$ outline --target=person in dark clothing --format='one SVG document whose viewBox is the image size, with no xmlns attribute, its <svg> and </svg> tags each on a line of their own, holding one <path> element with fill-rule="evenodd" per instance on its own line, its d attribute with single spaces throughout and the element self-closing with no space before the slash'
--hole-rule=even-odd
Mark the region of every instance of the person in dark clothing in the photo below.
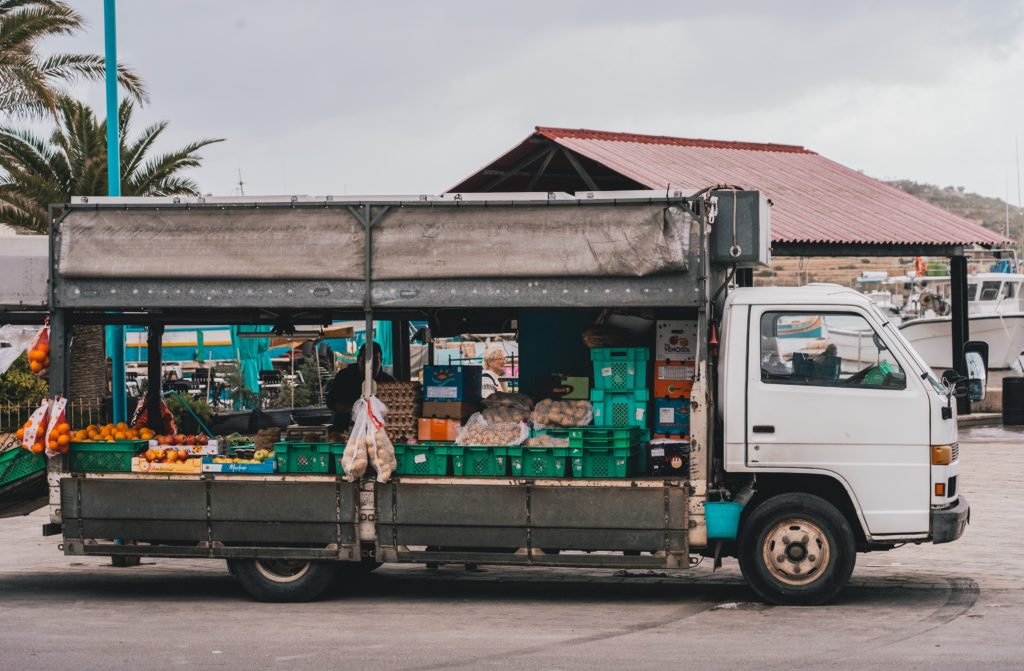
<svg viewBox="0 0 1024 671">
<path fill-rule="evenodd" d="M 330 431 L 341 432 L 347 430 L 352 419 L 353 404 L 362 396 L 362 387 L 365 376 L 365 358 L 366 344 L 359 349 L 357 361 L 354 365 L 349 365 L 340 371 L 329 386 L 325 401 L 326 405 L 334 414 L 334 419 Z M 380 345 L 374 341 L 373 345 L 374 359 L 373 368 L 375 381 L 380 382 L 385 381 L 393 383 L 396 379 L 382 370 L 382 351 Z"/>
</svg>

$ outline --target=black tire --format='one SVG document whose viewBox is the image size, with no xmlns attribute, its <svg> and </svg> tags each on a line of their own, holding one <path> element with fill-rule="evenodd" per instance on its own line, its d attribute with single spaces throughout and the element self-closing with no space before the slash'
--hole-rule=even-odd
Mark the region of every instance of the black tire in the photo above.
<svg viewBox="0 0 1024 671">
<path fill-rule="evenodd" d="M 775 496 L 764 501 L 751 512 L 742 525 L 739 546 L 739 564 L 744 577 L 753 590 L 767 602 L 778 605 L 820 605 L 834 598 L 848 583 L 856 561 L 855 537 L 850 524 L 835 506 L 820 497 L 808 494 L 790 493 Z"/>
<path fill-rule="evenodd" d="M 228 560 L 229 570 L 237 578 L 244 589 L 256 600 L 266 602 L 303 602 L 315 599 L 328 589 L 337 578 L 337 574 L 334 562 L 321 562 L 301 560 Z"/>
</svg>

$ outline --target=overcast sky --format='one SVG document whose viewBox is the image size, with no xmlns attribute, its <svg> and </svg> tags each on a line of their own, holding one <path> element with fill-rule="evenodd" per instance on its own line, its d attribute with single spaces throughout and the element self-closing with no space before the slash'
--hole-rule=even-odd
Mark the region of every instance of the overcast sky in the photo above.
<svg viewBox="0 0 1024 671">
<path fill-rule="evenodd" d="M 1021 2 L 888 1 L 714 2 L 596 0 L 498 3 L 484 0 L 413 2 L 206 0 L 121 0 L 118 4 L 118 57 L 142 74 L 152 95 L 142 121 L 169 120 L 163 149 L 203 137 L 225 137 L 227 142 L 204 149 L 204 166 L 193 173 L 205 193 L 236 195 L 239 168 L 248 194 L 410 194 L 442 192 L 518 143 L 538 124 L 705 138 L 799 144 L 875 177 L 915 179 L 1005 197 L 1008 170 L 1012 203 L 1017 201 L 1015 136 L 1024 141 L 1024 10 Z M 84 34 L 44 45 L 57 50 L 103 53 L 102 0 L 70 0 L 91 24 Z M 77 86 L 74 91 L 102 110 L 102 84 Z"/>
</svg>

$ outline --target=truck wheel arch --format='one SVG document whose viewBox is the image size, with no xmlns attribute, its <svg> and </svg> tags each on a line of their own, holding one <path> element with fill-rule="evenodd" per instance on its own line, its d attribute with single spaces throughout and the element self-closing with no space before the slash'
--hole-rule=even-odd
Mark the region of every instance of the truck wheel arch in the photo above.
<svg viewBox="0 0 1024 671">
<path fill-rule="evenodd" d="M 859 547 L 869 544 L 867 529 L 856 502 L 856 498 L 846 482 L 835 474 L 825 473 L 758 472 L 754 497 L 744 508 L 741 518 L 741 529 L 743 523 L 758 505 L 776 495 L 788 493 L 804 493 L 817 496 L 827 501 L 837 508 L 847 520 L 854 533 L 856 542 Z"/>
</svg>

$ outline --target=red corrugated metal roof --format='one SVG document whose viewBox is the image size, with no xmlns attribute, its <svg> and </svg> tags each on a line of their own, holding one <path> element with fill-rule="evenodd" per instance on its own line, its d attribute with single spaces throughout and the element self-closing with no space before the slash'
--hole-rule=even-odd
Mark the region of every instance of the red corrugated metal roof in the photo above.
<svg viewBox="0 0 1024 671">
<path fill-rule="evenodd" d="M 762 191 L 772 200 L 773 241 L 791 243 L 955 245 L 1010 245 L 1013 241 L 800 146 L 690 139 L 577 129 L 538 127 L 530 139 L 542 136 L 654 190 L 671 186 L 700 188 L 716 184 L 729 184 Z"/>
</svg>

